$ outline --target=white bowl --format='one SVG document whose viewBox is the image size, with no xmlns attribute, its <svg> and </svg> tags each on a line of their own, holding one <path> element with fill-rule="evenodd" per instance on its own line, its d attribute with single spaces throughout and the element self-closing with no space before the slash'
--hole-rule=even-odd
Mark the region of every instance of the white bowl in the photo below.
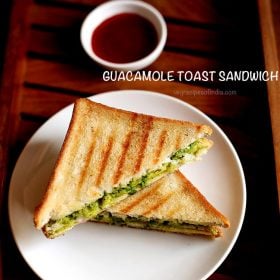
<svg viewBox="0 0 280 280">
<path fill-rule="evenodd" d="M 95 62 L 108 69 L 122 71 L 134 71 L 145 68 L 154 62 L 158 58 L 162 51 L 166 42 L 167 34 L 167 29 L 166 24 L 160 12 L 150 5 L 141 1 L 135 1 L 120 0 L 116 1 L 110 1 L 100 5 L 88 14 L 82 25 L 80 35 L 81 43 L 85 51 Z M 91 39 L 92 41 L 92 35 L 94 31 L 102 22 L 111 17 L 123 13 L 134 13 L 139 15 L 150 21 L 154 26 L 158 36 L 158 43 L 154 50 L 146 56 L 136 61 L 125 63 L 116 63 L 105 60 L 96 55 L 92 48 Z"/>
</svg>

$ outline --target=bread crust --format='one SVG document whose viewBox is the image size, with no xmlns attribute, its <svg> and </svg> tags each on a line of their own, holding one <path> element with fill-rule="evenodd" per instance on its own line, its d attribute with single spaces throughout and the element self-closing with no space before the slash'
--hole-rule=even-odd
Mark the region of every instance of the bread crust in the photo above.
<svg viewBox="0 0 280 280">
<path fill-rule="evenodd" d="M 62 159 L 63 155 L 65 152 L 67 143 L 73 130 L 74 123 L 76 123 L 78 106 L 74 106 L 72 115 L 68 129 L 59 154 L 55 165 L 54 170 L 49 180 L 48 186 L 44 195 L 39 205 L 35 207 L 34 216 L 34 223 L 36 227 L 39 227 L 40 223 L 41 223 L 40 219 L 41 219 L 40 215 L 44 210 L 45 209 L 47 200 L 53 190 L 54 186 L 52 183 L 57 175 L 57 174 L 59 167 L 62 163 Z M 41 224 L 40 228 L 42 228 Z"/>
<path fill-rule="evenodd" d="M 109 191 L 121 183 L 127 184 L 131 178 L 142 176 L 147 170 L 157 167 L 178 148 L 184 148 L 197 139 L 212 134 L 212 129 L 207 126 L 184 121 L 167 119 L 130 112 L 110 107 L 83 98 L 76 101 L 69 127 L 46 191 L 41 202 L 35 210 L 34 217 L 35 226 L 40 229 L 51 219 L 56 220 L 81 208 L 86 204 L 94 201 L 101 197 L 105 191 Z M 160 144 L 163 149 L 158 150 Z"/>
</svg>

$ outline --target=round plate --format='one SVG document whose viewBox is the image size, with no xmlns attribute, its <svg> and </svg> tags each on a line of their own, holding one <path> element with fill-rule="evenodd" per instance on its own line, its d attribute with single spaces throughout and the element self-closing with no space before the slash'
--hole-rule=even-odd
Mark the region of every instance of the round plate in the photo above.
<svg viewBox="0 0 280 280">
<path fill-rule="evenodd" d="M 213 128 L 213 137 L 214 145 L 202 160 L 185 166 L 181 170 L 207 198 L 213 205 L 229 218 L 232 227 L 223 230 L 224 236 L 214 240 L 199 237 L 134 229 L 122 227 L 91 223 L 87 223 L 79 225 L 61 237 L 49 241 L 42 233 L 34 228 L 33 221 L 33 212 L 35 207 L 41 199 L 47 184 L 70 121 L 73 105 L 67 107 L 56 114 L 45 123 L 33 136 L 27 144 L 17 162 L 11 180 L 9 196 L 9 211 L 10 221 L 14 238 L 21 253 L 31 268 L 43 279 L 95 279 L 104 280 L 119 279 L 126 280 L 159 279 L 163 280 L 172 279 L 205 279 L 213 273 L 229 253 L 233 246 L 240 231 L 244 216 L 246 201 L 245 181 L 243 171 L 237 154 L 229 140 L 219 127 L 203 113 L 187 103 L 158 93 L 134 90 L 103 93 L 92 97 L 90 99 L 110 106 L 153 115 L 192 121 L 209 125 Z"/>
</svg>

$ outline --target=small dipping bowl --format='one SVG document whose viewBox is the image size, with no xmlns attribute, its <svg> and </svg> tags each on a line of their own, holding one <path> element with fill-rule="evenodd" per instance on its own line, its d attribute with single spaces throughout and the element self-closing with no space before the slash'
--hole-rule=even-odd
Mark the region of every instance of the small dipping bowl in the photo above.
<svg viewBox="0 0 280 280">
<path fill-rule="evenodd" d="M 81 43 L 85 51 L 95 62 L 108 69 L 122 71 L 134 71 L 142 69 L 153 63 L 160 55 L 165 45 L 167 37 L 167 27 L 162 15 L 153 6 L 141 1 L 135 1 L 119 0 L 117 1 L 110 1 L 100 5 L 90 12 L 85 19 L 82 25 L 80 35 Z M 101 26 L 104 23 L 119 15 L 127 15 L 129 14 L 140 16 L 150 24 L 151 29 L 155 31 L 157 38 L 154 46 L 148 54 L 146 54 L 142 57 L 132 61 L 126 62 L 117 62 L 102 58 L 101 56 L 97 54 L 93 47 L 93 33 L 100 27 L 99 33 L 102 32 Z M 126 40 L 135 40 L 136 37 L 132 38 L 126 38 Z M 102 41 L 100 47 L 102 51 Z M 117 47 L 112 45 L 112 48 Z"/>
</svg>

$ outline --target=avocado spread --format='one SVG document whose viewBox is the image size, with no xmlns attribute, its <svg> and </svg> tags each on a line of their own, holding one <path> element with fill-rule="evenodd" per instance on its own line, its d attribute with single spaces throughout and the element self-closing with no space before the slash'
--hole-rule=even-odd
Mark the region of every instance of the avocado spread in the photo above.
<svg viewBox="0 0 280 280">
<path fill-rule="evenodd" d="M 149 219 L 143 216 L 137 217 L 126 216 L 124 217 L 114 216 L 109 212 L 105 211 L 94 217 L 94 221 L 102 222 L 116 225 L 125 226 L 123 225 L 134 227 L 145 229 L 153 229 L 160 230 L 168 232 L 179 232 L 183 233 L 186 231 L 189 233 L 203 233 L 206 235 L 212 235 L 216 236 L 219 232 L 215 226 L 205 225 L 197 225 L 193 224 L 185 223 L 175 220 L 170 221 L 158 219 Z"/>
<path fill-rule="evenodd" d="M 53 238 L 61 234 L 65 231 L 71 228 L 82 221 L 92 219 L 96 217 L 102 211 L 128 196 L 134 194 L 152 183 L 167 173 L 171 173 L 187 161 L 193 161 L 200 153 L 203 150 L 207 147 L 203 138 L 192 143 L 186 148 L 178 150 L 170 156 L 170 161 L 163 163 L 159 169 L 149 171 L 142 177 L 133 179 L 126 185 L 119 185 L 119 187 L 114 188 L 111 193 L 104 192 L 103 196 L 96 201 L 88 204 L 84 207 L 58 220 L 50 220 L 45 226 L 45 230 L 49 237 Z M 191 155 L 192 157 L 186 159 L 186 155 Z"/>
</svg>

